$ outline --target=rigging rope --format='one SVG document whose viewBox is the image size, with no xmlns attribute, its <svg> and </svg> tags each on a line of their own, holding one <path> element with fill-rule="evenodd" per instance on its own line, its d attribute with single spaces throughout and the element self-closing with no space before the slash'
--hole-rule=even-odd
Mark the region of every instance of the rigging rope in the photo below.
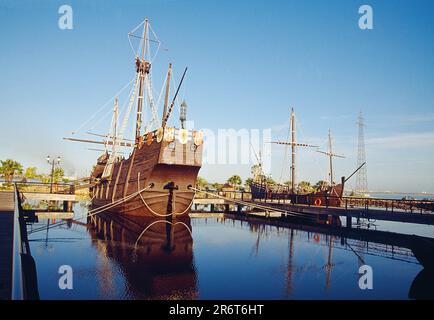
<svg viewBox="0 0 434 320">
<path fill-rule="evenodd" d="M 72 219 L 72 221 L 78 221 L 85 218 L 90 217 L 108 210 L 121 204 L 140 194 L 148 189 L 153 187 L 152 183 L 146 187 L 129 195 L 119 199 L 115 201 L 99 207 L 88 211 L 87 215 L 85 216 L 80 217 L 76 219 Z M 67 221 L 62 221 L 58 223 L 50 225 L 49 228 L 51 228 L 66 224 L 70 221 L 69 220 Z M 29 234 L 41 231 L 47 230 L 47 227 L 44 226 L 30 231 Z"/>
<path fill-rule="evenodd" d="M 103 106 L 98 109 L 89 119 L 84 122 L 75 130 L 71 133 L 73 134 L 77 133 L 80 130 L 88 123 L 100 113 L 103 109 L 107 107 L 107 106 L 110 102 L 127 88 L 134 80 L 134 77 L 133 79 L 129 81 L 126 85 L 119 90 L 116 94 L 103 104 Z"/>
</svg>

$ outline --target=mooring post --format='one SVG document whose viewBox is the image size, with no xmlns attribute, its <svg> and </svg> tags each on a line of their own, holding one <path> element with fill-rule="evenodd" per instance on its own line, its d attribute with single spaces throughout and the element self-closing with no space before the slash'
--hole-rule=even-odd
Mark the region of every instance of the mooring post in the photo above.
<svg viewBox="0 0 434 320">
<path fill-rule="evenodd" d="M 239 203 L 237 206 L 237 213 L 240 214 L 241 214 L 242 208 L 242 207 Z"/>
<path fill-rule="evenodd" d="M 352 226 L 352 217 L 349 215 L 347 215 L 346 218 L 346 224 L 348 228 L 351 228 Z"/>
<path fill-rule="evenodd" d="M 225 204 L 225 213 L 229 213 L 229 204 Z"/>
<path fill-rule="evenodd" d="M 73 205 L 72 201 L 63 201 L 63 211 L 66 212 L 70 212 L 72 211 L 72 207 Z"/>
</svg>

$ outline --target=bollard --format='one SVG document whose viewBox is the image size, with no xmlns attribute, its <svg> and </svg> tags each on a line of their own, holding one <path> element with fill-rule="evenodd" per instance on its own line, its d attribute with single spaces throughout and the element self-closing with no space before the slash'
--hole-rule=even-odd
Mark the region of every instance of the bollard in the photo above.
<svg viewBox="0 0 434 320">
<path fill-rule="evenodd" d="M 72 208 L 73 204 L 72 201 L 63 201 L 63 211 L 66 212 L 72 212 Z"/>
<path fill-rule="evenodd" d="M 346 217 L 346 224 L 347 228 L 351 228 L 352 226 L 352 217 L 348 215 Z"/>
</svg>

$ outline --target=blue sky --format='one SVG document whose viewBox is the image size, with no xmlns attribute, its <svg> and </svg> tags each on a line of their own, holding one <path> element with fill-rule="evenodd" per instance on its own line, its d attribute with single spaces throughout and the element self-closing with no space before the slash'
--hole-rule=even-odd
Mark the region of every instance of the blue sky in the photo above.
<svg viewBox="0 0 434 320">
<path fill-rule="evenodd" d="M 368 183 L 371 190 L 434 191 L 434 2 L 429 0 L 403 1 L 319 1 L 192 1 L 0 1 L 0 107 L 1 112 L 0 159 L 15 158 L 27 166 L 35 165 L 42 170 L 49 170 L 44 161 L 46 155 L 61 155 L 68 173 L 85 174 L 99 155 L 82 145 L 65 142 L 61 138 L 70 134 L 134 76 L 133 56 L 126 34 L 147 15 L 163 45 L 154 68 L 154 79 L 159 89 L 168 62 L 173 62 L 178 80 L 184 67 L 190 67 L 181 95 L 189 103 L 189 118 L 194 119 L 196 127 L 216 130 L 220 128 L 272 128 L 273 139 L 286 137 L 290 106 L 294 107 L 297 115 L 300 141 L 325 145 L 328 128 L 332 128 L 336 151 L 346 155 L 346 159 L 336 160 L 336 176 L 347 175 L 355 169 L 357 157 L 357 116 L 361 109 L 366 117 L 366 151 L 368 163 Z M 299 165 L 298 178 L 314 182 L 327 176 L 327 160 L 312 151 L 301 151 L 298 159 Z M 239 173 L 244 179 L 250 172 L 249 165 L 204 165 L 200 174 L 211 180 L 223 181 L 230 174 Z M 58 29 L 58 7 L 66 2 L 74 9 L 74 30 Z M 371 4 L 374 14 L 374 30 L 358 29 L 358 8 L 363 4 Z M 272 149 L 272 175 L 278 179 L 282 168 L 283 148 L 277 146 Z"/>
</svg>

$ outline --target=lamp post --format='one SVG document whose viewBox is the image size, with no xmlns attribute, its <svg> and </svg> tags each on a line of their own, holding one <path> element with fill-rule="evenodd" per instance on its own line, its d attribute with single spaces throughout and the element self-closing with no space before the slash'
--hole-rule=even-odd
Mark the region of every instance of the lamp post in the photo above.
<svg viewBox="0 0 434 320">
<path fill-rule="evenodd" d="M 54 176 L 54 167 L 56 163 L 59 164 L 60 162 L 60 156 L 57 157 L 57 159 L 53 159 L 51 160 L 50 156 L 47 156 L 46 160 L 51 166 L 51 171 L 50 188 L 50 193 L 52 193 L 53 182 Z"/>
</svg>

